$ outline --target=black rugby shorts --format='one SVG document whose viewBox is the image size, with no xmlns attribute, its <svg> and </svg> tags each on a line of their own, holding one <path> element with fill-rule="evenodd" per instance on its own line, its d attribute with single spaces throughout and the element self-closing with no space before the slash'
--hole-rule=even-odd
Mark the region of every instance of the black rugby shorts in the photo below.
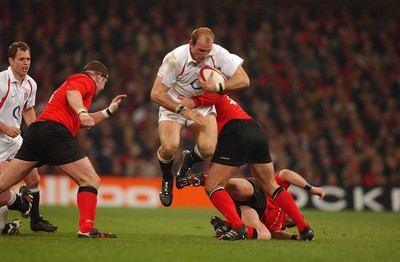
<svg viewBox="0 0 400 262">
<path fill-rule="evenodd" d="M 261 126 L 253 119 L 236 119 L 228 122 L 222 129 L 219 135 L 217 145 L 211 161 L 220 164 L 230 166 L 241 166 L 247 163 L 258 163 L 260 164 L 273 162 L 272 161 L 269 151 L 267 136 Z"/>
<path fill-rule="evenodd" d="M 246 180 L 250 182 L 254 188 L 254 192 L 251 198 L 247 201 L 242 202 L 234 200 L 234 201 L 236 208 L 238 214 L 241 215 L 240 206 L 248 206 L 256 211 L 260 219 L 263 217 L 267 207 L 267 202 L 265 193 L 257 182 L 252 178 L 247 178 Z"/>
<path fill-rule="evenodd" d="M 37 166 L 39 167 L 45 164 L 52 166 L 62 165 L 74 162 L 85 157 L 86 155 L 80 148 L 69 130 L 62 124 L 52 121 L 39 121 L 31 124 L 27 130 L 26 134 L 24 136 L 23 143 L 15 158 L 27 161 L 34 162 L 38 161 L 39 162 Z"/>
</svg>

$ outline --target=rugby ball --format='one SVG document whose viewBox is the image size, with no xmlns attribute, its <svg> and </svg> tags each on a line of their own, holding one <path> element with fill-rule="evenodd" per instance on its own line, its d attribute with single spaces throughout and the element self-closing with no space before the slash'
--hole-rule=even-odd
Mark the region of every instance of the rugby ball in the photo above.
<svg viewBox="0 0 400 262">
<path fill-rule="evenodd" d="M 221 83 L 226 81 L 227 80 L 225 76 L 217 69 L 207 65 L 202 68 L 201 68 L 199 72 L 199 76 L 202 80 L 207 81 L 211 75 L 212 71 L 213 73 L 213 78 L 216 83 Z"/>
</svg>

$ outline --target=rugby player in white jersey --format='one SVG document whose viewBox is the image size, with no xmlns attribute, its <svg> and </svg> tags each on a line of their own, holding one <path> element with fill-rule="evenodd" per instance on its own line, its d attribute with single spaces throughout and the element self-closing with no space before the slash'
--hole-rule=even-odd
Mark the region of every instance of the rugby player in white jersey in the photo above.
<svg viewBox="0 0 400 262">
<path fill-rule="evenodd" d="M 22 118 L 28 126 L 36 119 L 36 114 L 34 109 L 37 87 L 36 82 L 27 74 L 29 70 L 31 62 L 31 51 L 28 45 L 23 42 L 15 42 L 9 47 L 8 54 L 8 61 L 10 65 L 6 70 L 0 72 L 0 172 L 4 169 L 10 159 L 14 157 L 18 151 L 22 143 L 21 130 Z M 39 186 L 39 174 L 36 168 L 23 180 L 27 186 L 21 186 L 19 195 L 14 192 L 0 195 L 0 205 L 6 204 L 10 210 L 19 210 L 24 217 L 30 217 L 30 227 L 32 231 L 38 231 L 53 232 L 57 231 L 58 227 L 43 219 L 39 212 L 39 203 L 40 199 Z"/>
<path fill-rule="evenodd" d="M 172 202 L 173 175 L 172 168 L 176 152 L 179 148 L 181 131 L 185 126 L 189 128 L 194 137 L 196 144 L 191 151 L 183 150 L 181 164 L 177 173 L 177 180 L 188 175 L 192 165 L 209 157 L 213 154 L 217 141 L 217 126 L 215 118 L 216 112 L 214 106 L 210 106 L 193 109 L 188 109 L 180 104 L 179 96 L 190 97 L 198 96 L 205 91 L 221 92 L 227 90 L 231 90 L 248 87 L 250 83 L 249 77 L 242 67 L 243 59 L 236 55 L 229 52 L 224 48 L 214 43 L 214 35 L 210 28 L 200 27 L 193 31 L 188 44 L 177 47 L 165 56 L 154 82 L 151 92 L 151 100 L 160 105 L 159 112 L 159 130 L 160 146 L 157 153 L 162 173 L 162 183 L 160 193 L 160 201 L 165 206 L 170 206 Z M 215 83 L 211 76 L 207 81 L 199 79 L 199 70 L 206 65 L 218 69 L 229 79 L 222 83 Z M 177 183 L 179 189 L 184 187 Z"/>
</svg>

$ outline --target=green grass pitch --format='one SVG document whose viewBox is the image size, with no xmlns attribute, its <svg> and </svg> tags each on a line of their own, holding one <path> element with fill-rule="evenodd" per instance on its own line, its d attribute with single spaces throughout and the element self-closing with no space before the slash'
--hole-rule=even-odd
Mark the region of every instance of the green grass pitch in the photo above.
<svg viewBox="0 0 400 262">
<path fill-rule="evenodd" d="M 76 207 L 52 207 L 44 206 L 41 210 L 45 218 L 58 225 L 60 229 L 55 233 L 32 233 L 29 228 L 29 221 L 21 218 L 23 225 L 20 236 L 0 236 L 0 251 L 2 261 L 159 261 L 309 261 L 400 261 L 400 213 L 382 213 L 346 211 L 340 212 L 326 212 L 311 210 L 303 210 L 303 214 L 315 231 L 316 239 L 310 242 L 298 241 L 260 241 L 250 240 L 229 242 L 216 240 L 209 222 L 211 215 L 221 215 L 214 209 L 190 209 L 170 208 L 148 209 L 110 208 L 98 208 L 96 224 L 97 228 L 119 234 L 117 239 L 80 239 L 76 238 L 78 218 L 78 211 Z M 10 210 L 9 219 L 19 217 L 19 213 Z"/>
</svg>

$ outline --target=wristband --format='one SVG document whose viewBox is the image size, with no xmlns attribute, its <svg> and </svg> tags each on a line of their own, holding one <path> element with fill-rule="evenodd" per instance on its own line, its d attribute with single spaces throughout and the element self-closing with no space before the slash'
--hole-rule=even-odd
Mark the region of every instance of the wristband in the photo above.
<svg viewBox="0 0 400 262">
<path fill-rule="evenodd" d="M 81 108 L 77 111 L 77 115 L 80 116 L 82 114 L 88 114 L 88 112 L 86 108 Z"/>
<path fill-rule="evenodd" d="M 293 234 L 290 239 L 293 240 L 297 240 L 298 235 Z"/>
<path fill-rule="evenodd" d="M 188 109 L 186 107 L 180 104 L 175 108 L 175 112 L 178 114 L 180 114 L 186 109 Z"/>
<path fill-rule="evenodd" d="M 225 83 L 223 82 L 219 82 L 221 83 L 216 83 L 215 87 L 215 91 L 218 93 L 220 93 L 224 91 L 225 89 Z"/>
<path fill-rule="evenodd" d="M 307 183 L 304 188 L 305 190 L 309 191 L 313 188 L 312 187 L 311 185 Z"/>
<path fill-rule="evenodd" d="M 111 112 L 111 114 L 115 113 L 117 111 L 118 107 L 118 103 L 114 102 L 112 102 L 107 109 Z"/>
<path fill-rule="evenodd" d="M 103 116 L 106 118 L 112 117 L 110 116 L 113 114 L 109 108 L 105 108 L 107 109 L 102 110 Z"/>
</svg>

